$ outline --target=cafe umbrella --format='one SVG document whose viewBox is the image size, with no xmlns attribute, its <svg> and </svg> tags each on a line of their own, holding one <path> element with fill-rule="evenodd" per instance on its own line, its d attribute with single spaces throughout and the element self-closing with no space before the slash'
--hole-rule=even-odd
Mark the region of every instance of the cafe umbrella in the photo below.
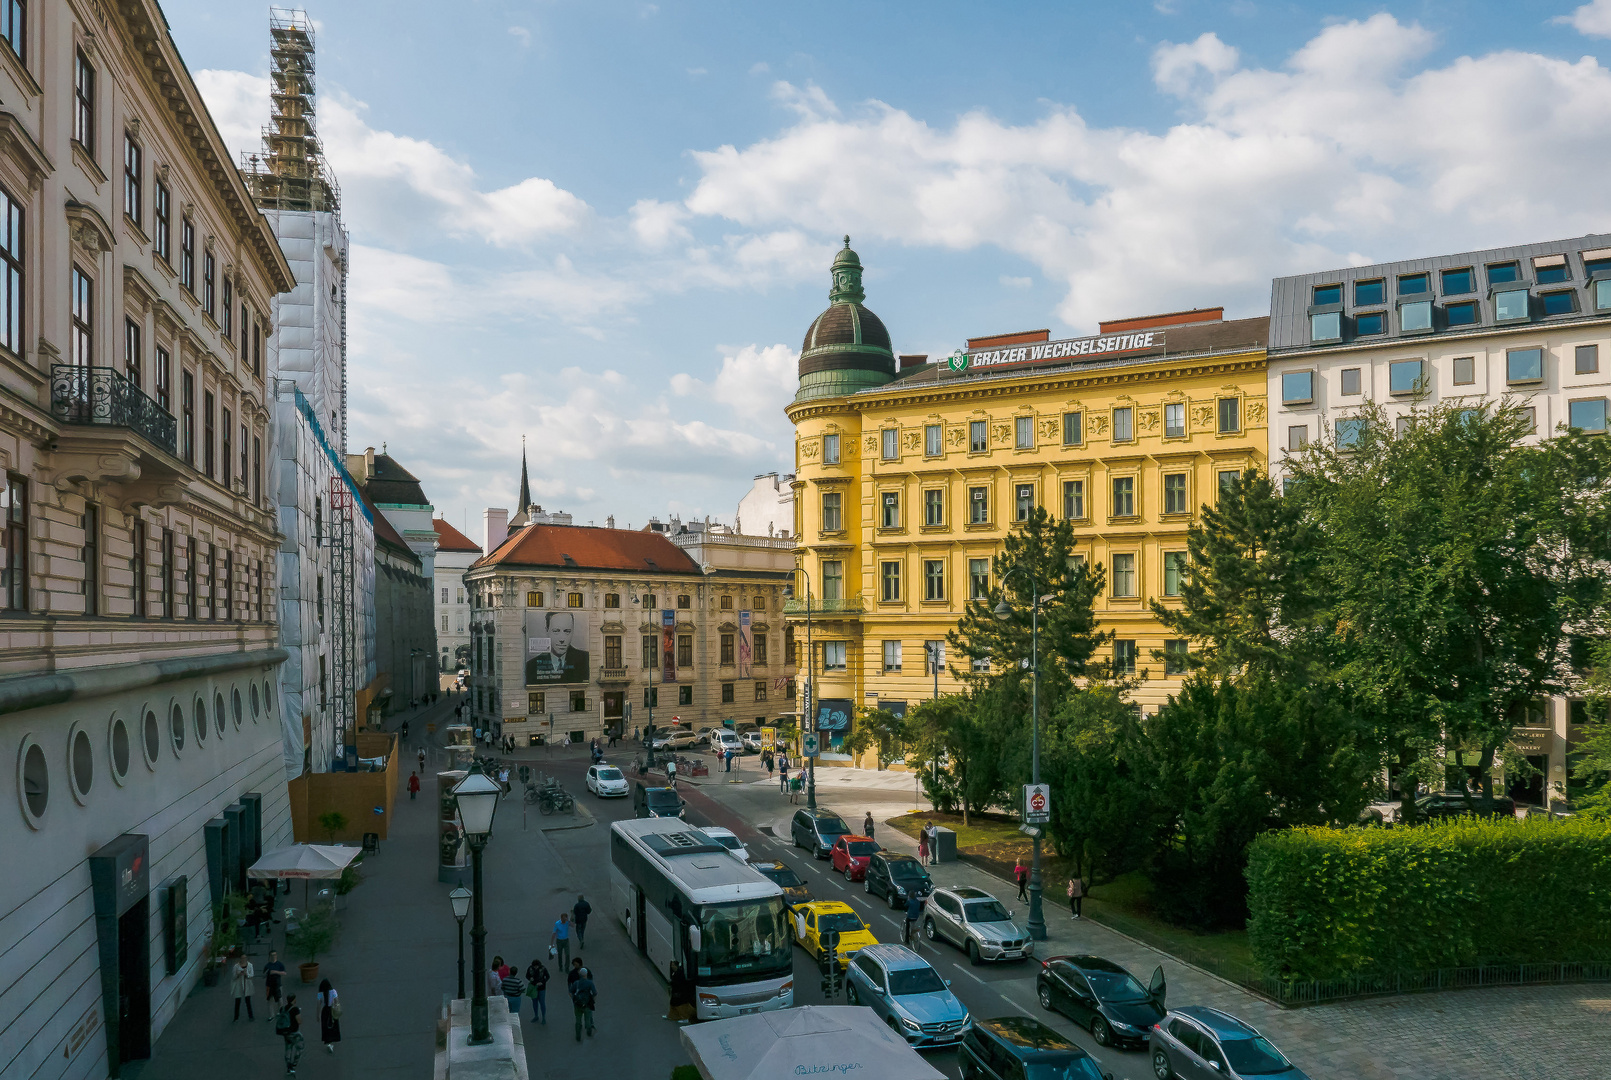
<svg viewBox="0 0 1611 1080">
<path fill-rule="evenodd" d="M 745 1080 L 815 1074 L 856 1075 L 887 1080 L 941 1080 L 945 1077 L 879 1019 L 870 1008 L 854 1006 L 803 1006 L 687 1026 L 680 1030 L 681 1039 L 703 1080 Z"/>
</svg>

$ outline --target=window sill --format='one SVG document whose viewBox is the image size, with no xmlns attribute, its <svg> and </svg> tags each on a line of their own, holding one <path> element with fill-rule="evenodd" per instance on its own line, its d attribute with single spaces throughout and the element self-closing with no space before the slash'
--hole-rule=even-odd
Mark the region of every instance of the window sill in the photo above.
<svg viewBox="0 0 1611 1080">
<path fill-rule="evenodd" d="M 926 534 L 946 533 L 950 531 L 949 526 L 942 524 L 921 525 L 918 532 Z"/>
<path fill-rule="evenodd" d="M 1126 525 L 1141 524 L 1143 520 L 1140 515 L 1126 515 L 1122 516 L 1110 516 L 1107 520 L 1108 525 Z"/>
<path fill-rule="evenodd" d="M 1075 450 L 1084 448 L 1083 442 L 1078 443 L 1065 443 L 1061 444 L 1063 450 Z"/>
<path fill-rule="evenodd" d="M 834 530 L 830 531 L 820 531 L 817 537 L 819 541 L 823 541 L 844 540 L 846 536 L 845 530 Z"/>
<path fill-rule="evenodd" d="M 937 599 L 925 599 L 919 603 L 925 606 L 938 607 L 943 607 L 949 602 L 943 598 Z"/>
<path fill-rule="evenodd" d="M 1109 596 L 1107 599 L 1111 602 L 1124 602 L 1139 603 L 1140 596 L 1128 595 L 1126 596 Z"/>
<path fill-rule="evenodd" d="M 905 527 L 901 526 L 885 526 L 877 529 L 876 534 L 881 536 L 888 535 L 904 535 L 907 531 Z"/>
<path fill-rule="evenodd" d="M 96 186 L 97 190 L 106 183 L 107 177 L 89 152 L 81 143 L 75 139 L 71 141 L 74 159 L 84 173 Z"/>
<path fill-rule="evenodd" d="M 0 45 L 0 60 L 26 94 L 36 97 L 42 96 L 42 90 L 27 68 L 25 64 L 8 45 Z"/>
<path fill-rule="evenodd" d="M 992 531 L 997 527 L 991 522 L 977 522 L 971 523 L 964 526 L 965 531 Z"/>
<path fill-rule="evenodd" d="M 1179 511 L 1177 512 L 1166 512 L 1159 515 L 1159 522 L 1191 521 L 1193 514 L 1189 511 Z"/>
</svg>

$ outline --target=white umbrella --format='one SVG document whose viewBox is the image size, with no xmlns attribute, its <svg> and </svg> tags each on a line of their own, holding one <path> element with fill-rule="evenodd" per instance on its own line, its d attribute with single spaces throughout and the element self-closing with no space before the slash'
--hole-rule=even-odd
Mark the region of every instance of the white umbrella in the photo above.
<svg viewBox="0 0 1611 1080">
<path fill-rule="evenodd" d="M 686 1026 L 679 1034 L 703 1080 L 744 1080 L 813 1074 L 857 1075 L 882 1080 L 943 1080 L 944 1076 L 865 1007 L 805 1006 Z"/>
<path fill-rule="evenodd" d="M 248 877 L 270 879 L 322 879 L 339 878 L 346 867 L 359 853 L 359 848 L 328 845 L 294 844 L 265 853 L 248 870 Z"/>
</svg>

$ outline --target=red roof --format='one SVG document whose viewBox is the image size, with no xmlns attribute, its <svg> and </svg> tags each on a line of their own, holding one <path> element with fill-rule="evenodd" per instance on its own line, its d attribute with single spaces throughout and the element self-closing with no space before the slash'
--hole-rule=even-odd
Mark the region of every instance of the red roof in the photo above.
<svg viewBox="0 0 1611 1080">
<path fill-rule="evenodd" d="M 444 551 L 481 552 L 481 547 L 465 536 L 442 518 L 434 518 L 433 523 L 438 539 L 438 550 Z"/>
<path fill-rule="evenodd" d="M 563 569 L 581 569 L 700 574 L 700 568 L 686 553 L 661 534 L 608 528 L 537 524 L 518 527 L 496 550 L 473 564 L 473 568 L 502 564 Z"/>
</svg>

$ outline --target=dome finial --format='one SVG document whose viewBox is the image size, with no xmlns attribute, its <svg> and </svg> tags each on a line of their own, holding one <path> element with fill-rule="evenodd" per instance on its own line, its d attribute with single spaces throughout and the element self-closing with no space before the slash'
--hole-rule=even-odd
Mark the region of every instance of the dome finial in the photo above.
<svg viewBox="0 0 1611 1080">
<path fill-rule="evenodd" d="M 845 234 L 844 239 L 844 245 L 846 249 L 850 249 L 850 236 L 847 234 Z"/>
</svg>

